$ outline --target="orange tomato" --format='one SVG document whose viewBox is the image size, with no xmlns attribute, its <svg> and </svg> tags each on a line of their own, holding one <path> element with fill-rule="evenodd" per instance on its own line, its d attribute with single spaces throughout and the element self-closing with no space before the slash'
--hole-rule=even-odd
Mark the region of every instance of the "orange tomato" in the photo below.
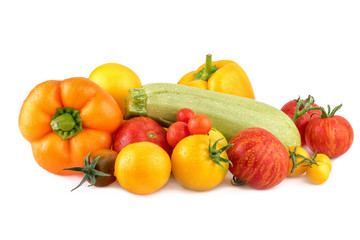
<svg viewBox="0 0 360 240">
<path fill-rule="evenodd" d="M 156 144 L 149 142 L 136 142 L 128 145 L 120 151 L 115 162 L 114 173 L 120 185 L 125 189 L 133 193 L 142 195 L 152 193 L 163 187 L 167 182 L 170 176 L 171 170 L 171 165 L 170 158 L 166 151 Z"/>
<path fill-rule="evenodd" d="M 83 160 L 88 153 L 101 149 L 111 148 L 112 138 L 112 133 L 121 125 L 122 115 L 119 107 L 113 98 L 99 86 L 88 79 L 79 77 L 75 77 L 59 81 L 52 80 L 43 82 L 38 85 L 29 93 L 22 106 L 19 117 L 19 128 L 24 138 L 31 143 L 33 154 L 36 161 L 41 167 L 50 172 L 57 174 L 72 174 L 76 173 L 72 171 L 64 171 L 61 169 L 75 167 L 83 165 Z"/>
</svg>

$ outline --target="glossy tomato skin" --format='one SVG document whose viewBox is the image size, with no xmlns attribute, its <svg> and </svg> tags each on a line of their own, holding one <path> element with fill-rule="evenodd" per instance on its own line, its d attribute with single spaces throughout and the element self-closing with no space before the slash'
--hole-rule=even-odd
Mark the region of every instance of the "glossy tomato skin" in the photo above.
<svg viewBox="0 0 360 240">
<path fill-rule="evenodd" d="M 188 128 L 191 135 L 202 134 L 206 134 L 210 131 L 212 127 L 212 123 L 210 118 L 204 114 L 198 113 L 199 114 L 195 114 L 189 119 L 188 124 Z"/>
<path fill-rule="evenodd" d="M 141 142 L 151 142 L 156 144 L 162 148 L 171 156 L 172 149 L 168 143 L 166 137 L 166 130 L 158 123 L 154 120 L 150 118 L 146 117 L 136 117 L 130 119 L 121 125 L 114 134 L 114 141 L 113 148 L 116 152 L 120 152 L 124 147 L 132 143 Z"/>
<path fill-rule="evenodd" d="M 177 121 L 181 122 L 188 123 L 189 119 L 194 115 L 194 113 L 191 109 L 187 108 L 182 108 L 184 109 L 179 110 L 177 114 Z"/>
<path fill-rule="evenodd" d="M 230 172 L 241 181 L 250 186 L 257 189 L 268 189 L 277 185 L 286 178 L 289 170 L 289 156 L 287 151 L 283 144 L 272 134 L 268 131 L 264 129 L 254 127 L 256 128 L 249 128 L 241 131 L 232 138 L 228 144 L 235 144 L 227 150 L 228 156 L 233 165 L 229 167 Z"/>
<path fill-rule="evenodd" d="M 175 122 L 168 128 L 166 138 L 167 136 L 167 141 L 169 145 L 174 149 L 177 144 L 179 142 L 184 138 L 190 135 L 190 133 L 188 129 L 188 124 L 184 122 Z"/>
<path fill-rule="evenodd" d="M 301 136 L 301 141 L 302 145 L 306 145 L 305 136 L 305 131 L 306 127 L 311 119 L 320 118 L 319 114 L 321 114 L 321 110 L 310 110 L 302 116 L 295 121 L 295 124 L 298 129 Z M 293 100 L 285 104 L 281 109 L 284 113 L 288 115 L 291 119 L 294 117 L 297 104 L 297 101 Z M 319 107 L 315 102 L 312 106 L 313 107 Z M 303 110 L 300 106 L 299 111 Z M 314 113 L 318 113 L 318 114 L 314 114 Z"/>
<path fill-rule="evenodd" d="M 98 157 L 99 157 L 98 161 L 95 167 L 95 170 L 111 175 L 109 176 L 95 176 L 96 181 L 94 185 L 99 187 L 106 186 L 112 183 L 117 179 L 114 175 L 114 167 L 116 159 L 118 154 L 114 151 L 109 149 L 101 149 L 91 153 L 89 156 L 89 164 L 90 164 Z M 88 182 L 91 182 L 89 178 Z"/>
<path fill-rule="evenodd" d="M 313 152 L 322 153 L 326 155 L 330 158 L 338 157 L 348 151 L 352 144 L 354 135 L 352 126 L 350 124 L 346 119 L 338 115 L 332 116 L 334 117 L 324 118 L 312 119 L 309 123 L 305 130 L 305 139 L 308 146 Z"/>
</svg>

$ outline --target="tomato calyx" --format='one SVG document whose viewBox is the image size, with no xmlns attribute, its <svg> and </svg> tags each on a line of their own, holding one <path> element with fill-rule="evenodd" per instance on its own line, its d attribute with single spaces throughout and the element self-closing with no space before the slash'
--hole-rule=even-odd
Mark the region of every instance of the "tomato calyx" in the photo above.
<svg viewBox="0 0 360 240">
<path fill-rule="evenodd" d="M 328 110 L 327 113 L 323 107 L 321 107 L 320 106 L 321 114 L 315 113 L 314 112 L 311 116 L 314 114 L 317 114 L 321 116 L 321 118 L 329 118 L 333 117 L 338 110 L 342 107 L 342 104 L 341 104 L 337 106 L 331 111 L 330 105 L 327 105 Z"/>
<path fill-rule="evenodd" d="M 306 165 L 305 166 L 311 167 L 312 164 L 318 165 L 316 160 L 315 159 L 317 155 L 317 151 L 312 158 L 308 158 L 300 154 L 296 153 L 297 145 L 292 152 L 289 148 L 289 157 L 291 160 L 293 164 L 293 166 L 291 170 L 291 174 L 294 174 L 295 169 L 301 165 L 305 163 L 309 163 Z M 298 162 L 297 159 L 297 158 L 301 158 L 302 160 Z"/>
<path fill-rule="evenodd" d="M 302 116 L 309 111 L 314 110 L 321 110 L 321 107 L 312 107 L 315 102 L 315 100 L 313 96 L 309 95 L 305 100 L 300 99 L 300 95 L 299 98 L 295 100 L 297 103 L 294 115 L 292 119 L 293 122 L 295 123 L 297 119 L 298 119 Z M 301 111 L 299 110 L 302 109 Z"/>
<path fill-rule="evenodd" d="M 242 186 L 246 184 L 246 183 L 242 181 L 238 178 L 235 176 L 234 175 L 231 181 L 231 184 L 235 186 Z"/>
<path fill-rule="evenodd" d="M 211 54 L 207 54 L 206 57 L 205 67 L 195 74 L 194 75 L 193 80 L 206 80 L 211 77 L 213 73 L 217 71 L 219 69 L 214 65 L 212 65 L 212 56 Z"/>
<path fill-rule="evenodd" d="M 97 170 L 95 170 L 95 167 L 97 163 L 101 156 L 101 155 L 95 158 L 93 162 L 90 165 L 89 161 L 89 157 L 90 153 L 85 157 L 84 163 L 84 167 L 80 167 L 66 168 L 62 170 L 69 170 L 74 171 L 81 172 L 85 174 L 83 178 L 79 184 L 73 189 L 70 191 L 73 191 L 78 188 L 85 182 L 89 179 L 91 184 L 87 186 L 89 187 L 92 186 L 96 183 L 96 179 L 95 176 L 110 176 L 110 174 L 107 174 Z"/>
<path fill-rule="evenodd" d="M 56 112 L 53 116 L 52 121 L 51 119 L 50 125 L 55 133 L 60 136 L 63 140 L 73 137 L 82 131 L 82 121 L 80 117 L 80 111 L 76 109 L 67 107 L 63 107 L 65 108 L 57 108 Z"/>
<path fill-rule="evenodd" d="M 222 162 L 229 163 L 232 167 L 232 162 L 228 159 L 222 158 L 220 155 L 221 153 L 225 151 L 229 148 L 235 144 L 229 144 L 219 149 L 216 149 L 216 146 L 219 141 L 223 139 L 224 138 L 219 138 L 211 147 L 211 140 L 209 140 L 209 151 L 210 157 L 216 164 L 220 166 L 224 169 L 224 168 L 220 162 Z"/>
</svg>

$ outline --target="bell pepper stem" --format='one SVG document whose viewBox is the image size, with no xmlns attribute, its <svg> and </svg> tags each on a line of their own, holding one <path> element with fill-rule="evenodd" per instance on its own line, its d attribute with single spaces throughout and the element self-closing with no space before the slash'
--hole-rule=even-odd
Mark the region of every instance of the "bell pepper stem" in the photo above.
<svg viewBox="0 0 360 240">
<path fill-rule="evenodd" d="M 51 121 L 50 125 L 52 126 L 53 130 L 71 131 L 74 127 L 75 127 L 76 123 L 74 119 L 71 114 L 67 113 L 65 113 L 60 115 Z"/>
<path fill-rule="evenodd" d="M 213 73 L 212 68 L 212 56 L 211 54 L 207 54 L 206 57 L 205 67 L 204 71 L 204 75 L 211 75 Z"/>
<path fill-rule="evenodd" d="M 212 56 L 211 54 L 207 54 L 206 56 L 206 60 L 204 68 L 195 74 L 193 79 L 196 80 L 206 80 L 211 77 L 213 73 L 217 71 L 219 69 L 214 65 L 212 65 Z"/>
<path fill-rule="evenodd" d="M 82 122 L 80 116 L 80 111 L 72 108 L 58 108 L 52 119 L 50 123 L 50 125 L 55 133 L 65 140 L 66 139 L 73 137 L 82 131 Z"/>
</svg>

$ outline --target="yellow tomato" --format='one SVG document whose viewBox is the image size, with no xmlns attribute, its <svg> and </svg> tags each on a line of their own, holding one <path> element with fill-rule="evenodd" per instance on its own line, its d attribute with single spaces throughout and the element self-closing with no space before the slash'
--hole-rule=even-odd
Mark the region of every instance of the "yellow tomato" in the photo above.
<svg viewBox="0 0 360 240">
<path fill-rule="evenodd" d="M 152 193 L 163 187 L 167 182 L 170 176 L 171 170 L 171 163 L 170 158 L 166 151 L 154 143 L 148 142 L 139 142 L 130 144 L 121 150 L 116 159 L 114 169 L 114 173 L 120 185 L 125 189 L 133 193 L 142 195 Z"/>
<path fill-rule="evenodd" d="M 137 74 L 127 67 L 120 64 L 114 63 L 107 63 L 98 67 L 90 73 L 89 79 L 93 81 L 102 87 L 106 91 L 115 99 L 124 114 L 124 102 L 129 90 L 135 88 L 141 88 L 141 82 Z"/>
<path fill-rule="evenodd" d="M 318 161 L 317 164 L 319 165 L 313 164 L 307 168 L 306 173 L 307 178 L 314 184 L 321 184 L 325 182 L 326 182 L 329 177 L 330 173 L 330 169 L 327 163 Z"/>
<path fill-rule="evenodd" d="M 293 167 L 293 159 L 291 158 L 295 158 L 297 163 L 298 163 L 304 159 L 305 158 L 309 158 L 309 155 L 307 151 L 303 148 L 299 146 L 293 146 L 287 149 L 287 150 L 289 154 L 289 160 L 290 160 L 288 176 L 291 177 L 299 176 L 305 173 L 306 170 L 308 166 L 308 162 L 305 162 L 296 167 L 293 173 L 291 173 L 291 171 Z M 296 151 L 295 149 L 296 147 Z"/>
<path fill-rule="evenodd" d="M 220 144 L 221 146 L 225 146 L 228 145 L 228 142 L 221 132 L 214 128 L 212 128 L 209 132 L 208 134 L 210 137 L 211 138 L 215 141 L 219 139 L 222 139 L 217 143 Z"/>
<path fill-rule="evenodd" d="M 212 189 L 220 183 L 225 177 L 229 167 L 229 163 L 215 160 L 210 156 L 209 143 L 212 147 L 216 140 L 207 135 L 191 135 L 181 140 L 174 149 L 171 157 L 172 167 L 172 172 L 176 180 L 183 186 L 188 189 L 200 191 Z M 219 156 L 223 159 L 228 161 L 228 156 L 224 150 Z M 219 143 L 216 150 L 222 147 Z"/>
<path fill-rule="evenodd" d="M 317 154 L 314 160 L 317 162 L 323 162 L 327 164 L 331 172 L 332 169 L 332 166 L 330 158 L 327 155 L 323 154 Z"/>
</svg>

